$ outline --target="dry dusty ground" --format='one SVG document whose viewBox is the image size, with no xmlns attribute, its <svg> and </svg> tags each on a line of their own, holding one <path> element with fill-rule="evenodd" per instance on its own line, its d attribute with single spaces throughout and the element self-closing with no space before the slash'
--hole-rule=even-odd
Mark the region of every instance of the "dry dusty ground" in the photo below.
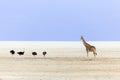
<svg viewBox="0 0 120 80">
<path fill-rule="evenodd" d="M 17 57 L 13 56 L 11 57 L 0 57 L 0 80 L 81 80 L 79 79 L 84 80 L 119 80 L 120 78 L 120 58 L 107 58 L 99 57 L 95 60 L 91 58 L 92 59 L 90 59 L 83 57 L 48 57 L 44 59 L 45 58 L 39 57 L 19 57 L 21 56 Z"/>
<path fill-rule="evenodd" d="M 12 41 L 14 42 L 0 42 L 0 80 L 120 80 L 120 42 L 90 42 L 90 44 L 92 44 L 96 46 L 98 55 L 96 60 L 93 59 L 93 54 L 90 53 L 89 58 L 86 57 L 86 53 L 85 48 L 81 42 L 16 42 Z M 12 49 L 13 49 L 16 51 L 22 51 L 24 47 L 25 49 L 25 55 L 21 56 L 17 55 L 18 54 L 12 55 L 11 55 L 9 51 Z M 46 59 L 44 59 L 41 53 L 41 52 L 45 50 L 49 53 L 46 55 Z M 32 56 L 30 52 L 35 51 L 39 53 L 36 57 Z"/>
</svg>

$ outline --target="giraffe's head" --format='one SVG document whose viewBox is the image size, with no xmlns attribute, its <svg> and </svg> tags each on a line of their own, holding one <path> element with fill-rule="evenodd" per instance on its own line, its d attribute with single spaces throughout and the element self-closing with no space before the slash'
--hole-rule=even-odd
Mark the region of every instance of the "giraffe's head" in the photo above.
<svg viewBox="0 0 120 80">
<path fill-rule="evenodd" d="M 81 38 L 82 41 L 84 39 L 82 35 Z"/>
</svg>

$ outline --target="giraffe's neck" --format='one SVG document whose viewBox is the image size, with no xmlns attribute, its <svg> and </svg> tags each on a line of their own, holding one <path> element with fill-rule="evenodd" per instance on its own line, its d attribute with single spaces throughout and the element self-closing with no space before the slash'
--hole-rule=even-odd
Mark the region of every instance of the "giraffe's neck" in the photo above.
<svg viewBox="0 0 120 80">
<path fill-rule="evenodd" d="M 85 47 L 91 46 L 85 41 L 85 40 L 83 37 L 82 41 Z"/>
<path fill-rule="evenodd" d="M 86 42 L 84 38 L 83 37 L 82 41 L 85 46 Z"/>
</svg>

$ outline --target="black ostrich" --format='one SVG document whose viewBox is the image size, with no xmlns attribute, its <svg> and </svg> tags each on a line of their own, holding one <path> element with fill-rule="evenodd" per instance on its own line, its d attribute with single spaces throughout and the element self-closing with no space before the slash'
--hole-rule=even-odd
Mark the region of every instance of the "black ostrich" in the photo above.
<svg viewBox="0 0 120 80">
<path fill-rule="evenodd" d="M 45 58 L 45 55 L 48 53 L 45 51 L 42 53 Z"/>
<path fill-rule="evenodd" d="M 23 56 L 25 52 L 23 51 L 24 52 L 21 51 L 16 53 L 20 55 L 21 56 L 22 54 Z"/>
<path fill-rule="evenodd" d="M 20 55 L 20 56 L 23 55 L 24 55 L 25 51 L 21 51 L 16 53 Z"/>
<path fill-rule="evenodd" d="M 35 56 L 37 55 L 37 52 L 32 52 L 32 55 Z"/>
<path fill-rule="evenodd" d="M 14 50 L 10 50 L 10 52 L 13 56 L 15 53 L 15 51 Z"/>
<path fill-rule="evenodd" d="M 17 54 L 21 55 L 19 56 L 24 55 L 25 51 L 25 47 L 24 49 L 23 47 L 24 51 L 17 52 Z"/>
</svg>

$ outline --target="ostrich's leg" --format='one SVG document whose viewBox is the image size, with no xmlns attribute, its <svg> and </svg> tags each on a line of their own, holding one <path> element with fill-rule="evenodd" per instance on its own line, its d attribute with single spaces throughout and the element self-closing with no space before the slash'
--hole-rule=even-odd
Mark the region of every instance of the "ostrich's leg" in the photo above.
<svg viewBox="0 0 120 80">
<path fill-rule="evenodd" d="M 44 60 L 46 58 L 44 54 Z"/>
</svg>

